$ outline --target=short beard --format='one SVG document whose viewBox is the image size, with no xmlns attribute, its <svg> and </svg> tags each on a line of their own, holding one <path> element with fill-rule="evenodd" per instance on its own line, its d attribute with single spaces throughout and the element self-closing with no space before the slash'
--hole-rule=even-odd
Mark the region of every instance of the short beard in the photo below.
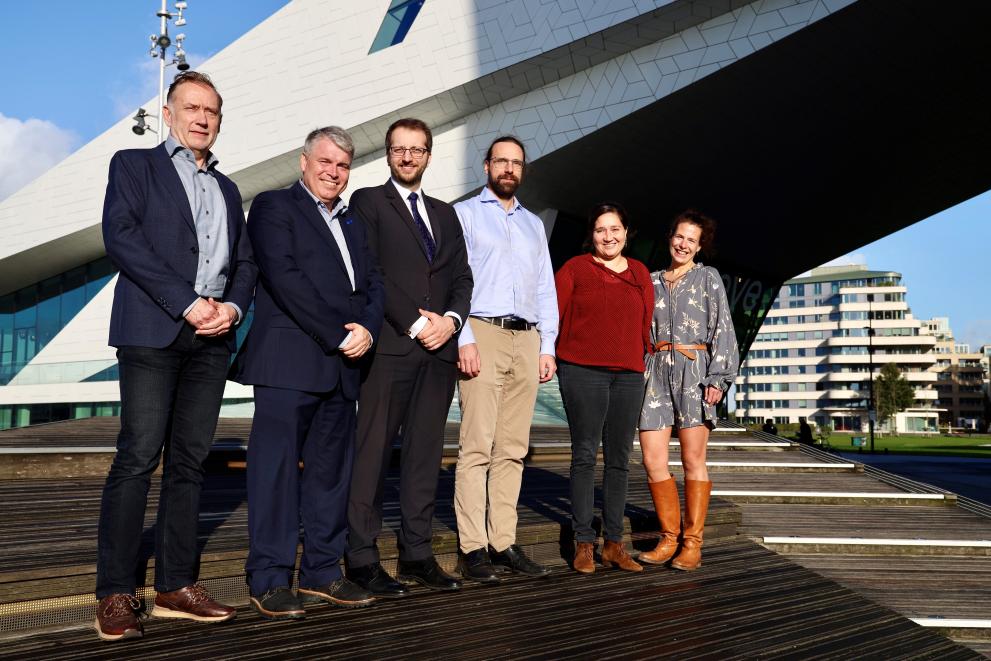
<svg viewBox="0 0 991 661">
<path fill-rule="evenodd" d="M 390 167 L 392 176 L 396 181 L 408 188 L 419 186 L 426 167 L 418 167 L 410 177 L 406 177 L 398 167 Z"/>
<path fill-rule="evenodd" d="M 514 177 L 512 180 L 502 180 L 489 177 L 489 186 L 498 198 L 504 200 L 510 200 L 514 198 L 515 193 L 519 187 L 520 181 Z"/>
</svg>

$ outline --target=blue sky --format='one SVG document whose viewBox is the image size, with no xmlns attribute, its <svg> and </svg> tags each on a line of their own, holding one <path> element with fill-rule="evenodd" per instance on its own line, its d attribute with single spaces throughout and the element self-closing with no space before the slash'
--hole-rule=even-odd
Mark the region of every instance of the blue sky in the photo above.
<svg viewBox="0 0 991 661">
<path fill-rule="evenodd" d="M 991 192 L 987 192 L 863 247 L 831 263 L 866 263 L 873 269 L 900 271 L 908 291 L 908 302 L 915 318 L 949 317 L 957 341 L 969 342 L 975 352 L 980 344 L 991 344 L 991 295 L 987 292 L 991 281 Z"/>
<path fill-rule="evenodd" d="M 0 200 L 120 120 L 157 93 L 157 61 L 148 56 L 149 35 L 158 31 L 159 0 L 105 0 L 93 2 L 45 1 L 4 2 L 0 31 L 0 60 L 5 64 L 0 90 Z M 991 238 L 991 193 L 986 193 L 851 253 L 839 261 L 866 262 L 871 268 L 901 271 L 909 291 L 909 302 L 916 317 L 948 316 L 958 339 L 973 344 L 991 343 L 991 302 L 986 288 L 991 284 L 991 260 L 987 259 Z M 173 36 L 180 31 L 187 35 L 186 48 L 194 65 L 225 47 L 284 5 L 288 0 L 188 0 L 187 25 L 181 29 L 169 28 Z"/>
</svg>

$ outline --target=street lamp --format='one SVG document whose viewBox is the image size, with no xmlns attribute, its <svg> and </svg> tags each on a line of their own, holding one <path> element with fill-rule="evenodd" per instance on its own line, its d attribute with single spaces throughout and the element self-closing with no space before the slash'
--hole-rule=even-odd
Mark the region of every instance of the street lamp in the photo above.
<svg viewBox="0 0 991 661">
<path fill-rule="evenodd" d="M 167 51 L 173 44 L 168 32 L 168 22 L 174 20 L 175 26 L 180 27 L 186 25 L 186 20 L 182 13 L 187 9 L 187 1 L 175 1 L 175 14 L 167 10 L 167 0 L 161 0 L 161 10 L 155 14 L 160 20 L 160 30 L 159 34 L 150 35 L 151 47 L 149 51 L 150 57 L 159 58 L 160 67 L 159 76 L 158 128 L 157 135 L 161 138 L 163 134 L 163 118 L 161 110 L 165 102 L 165 70 L 167 66 L 175 65 L 180 72 L 190 69 L 183 46 L 186 35 L 180 34 L 176 35 L 175 51 L 173 59 L 169 60 Z M 144 118 L 150 116 L 143 109 L 139 109 L 138 113 L 134 118 L 137 123 L 132 129 L 136 134 L 141 135 L 147 130 L 152 130 L 144 124 Z"/>
<path fill-rule="evenodd" d="M 153 131 L 147 124 L 146 119 L 153 116 L 148 114 L 144 108 L 139 108 L 134 117 L 132 118 L 135 122 L 135 126 L 132 127 L 132 132 L 139 136 L 144 135 L 146 131 Z"/>
<path fill-rule="evenodd" d="M 875 450 L 875 431 L 876 411 L 875 394 L 873 374 L 873 350 L 872 339 L 875 333 L 871 324 L 872 316 L 872 310 L 873 294 L 867 294 L 868 310 L 868 323 L 867 327 L 868 341 L 869 391 L 868 414 L 868 418 L 870 445 L 870 452 L 873 454 Z"/>
</svg>

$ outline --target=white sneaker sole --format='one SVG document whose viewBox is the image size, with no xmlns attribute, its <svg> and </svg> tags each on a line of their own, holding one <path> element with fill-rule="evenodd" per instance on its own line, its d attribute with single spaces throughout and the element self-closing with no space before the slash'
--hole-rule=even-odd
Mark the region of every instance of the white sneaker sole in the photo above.
<svg viewBox="0 0 991 661">
<path fill-rule="evenodd" d="M 236 612 L 232 612 L 230 615 L 222 616 L 201 616 L 181 611 L 169 609 L 156 604 L 150 614 L 154 617 L 178 619 L 187 619 L 199 622 L 212 623 L 228 621 L 236 617 Z"/>
</svg>

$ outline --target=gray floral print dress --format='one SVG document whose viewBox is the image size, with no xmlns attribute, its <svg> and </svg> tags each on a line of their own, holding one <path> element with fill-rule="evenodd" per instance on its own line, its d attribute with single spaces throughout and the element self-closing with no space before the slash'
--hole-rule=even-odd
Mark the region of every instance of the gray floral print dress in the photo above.
<svg viewBox="0 0 991 661">
<path fill-rule="evenodd" d="M 705 403 L 703 398 L 705 386 L 712 385 L 727 390 L 737 374 L 739 363 L 738 345 L 723 282 L 717 270 L 697 263 L 669 290 L 660 270 L 651 274 L 655 297 L 655 305 L 651 327 L 651 340 L 654 345 L 666 341 L 678 345 L 708 345 L 708 350 L 687 350 L 694 360 L 675 350 L 654 352 L 645 358 L 646 390 L 639 423 L 640 430 L 655 430 L 673 426 L 685 428 L 706 424 L 712 429 L 716 421 L 715 407 Z"/>
</svg>

